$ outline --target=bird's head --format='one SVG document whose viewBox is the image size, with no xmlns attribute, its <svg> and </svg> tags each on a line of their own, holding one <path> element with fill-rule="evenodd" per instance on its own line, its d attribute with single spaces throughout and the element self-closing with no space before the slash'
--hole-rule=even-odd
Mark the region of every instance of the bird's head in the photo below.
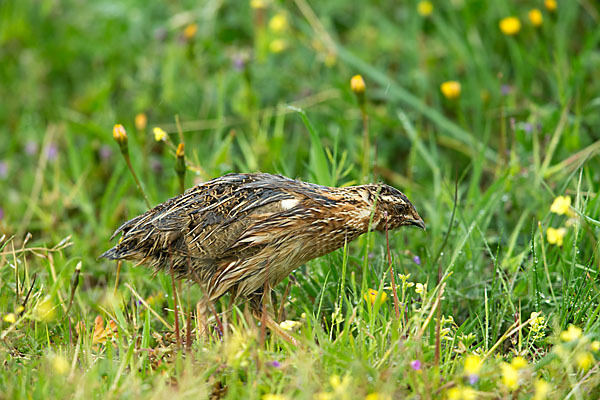
<svg viewBox="0 0 600 400">
<path fill-rule="evenodd" d="M 385 232 L 387 220 L 387 229 L 394 229 L 402 226 L 413 225 L 425 230 L 425 224 L 415 208 L 405 195 L 397 189 L 385 184 L 378 184 L 376 185 L 369 185 L 372 195 L 376 200 L 376 206 L 374 220 L 376 223 L 376 230 Z"/>
</svg>

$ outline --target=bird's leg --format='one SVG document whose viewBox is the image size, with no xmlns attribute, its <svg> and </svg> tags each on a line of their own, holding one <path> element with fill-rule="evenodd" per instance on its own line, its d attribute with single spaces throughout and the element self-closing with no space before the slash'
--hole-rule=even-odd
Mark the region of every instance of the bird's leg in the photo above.
<svg viewBox="0 0 600 400">
<path fill-rule="evenodd" d="M 268 278 L 264 283 L 263 293 L 262 298 L 262 312 L 261 321 L 260 340 L 261 348 L 264 343 L 266 335 L 266 329 L 267 307 L 267 303 L 270 303 L 270 295 L 269 297 L 270 289 L 268 283 Z"/>
<path fill-rule="evenodd" d="M 271 316 L 268 311 L 266 306 L 267 300 L 264 299 L 265 295 L 262 295 L 262 299 L 257 298 L 261 294 L 257 294 L 255 298 L 250 303 L 251 308 L 255 317 L 261 321 L 261 337 L 265 337 L 262 334 L 263 330 L 267 327 L 274 333 L 287 342 L 296 346 L 298 346 L 299 342 L 287 332 L 283 329 L 280 326 Z M 262 302 L 262 310 L 260 305 Z"/>
<path fill-rule="evenodd" d="M 208 320 L 208 316 L 212 313 L 215 318 L 217 325 L 217 329 L 222 336 L 223 332 L 223 326 L 219 317 L 210 299 L 208 299 L 205 293 L 204 296 L 200 299 L 196 305 L 197 317 L 197 328 L 200 336 L 204 335 L 208 339 L 210 335 Z"/>
<path fill-rule="evenodd" d="M 192 313 L 191 306 L 189 302 L 189 297 L 188 300 L 188 311 L 186 314 L 186 349 L 188 352 L 191 348 L 192 339 L 191 336 L 191 319 Z"/>
<path fill-rule="evenodd" d="M 290 279 L 287 284 L 282 297 L 280 301 L 280 305 L 279 310 L 277 316 L 277 320 L 275 321 L 281 322 L 284 312 L 285 299 L 287 298 L 291 286 L 292 280 Z"/>
<path fill-rule="evenodd" d="M 265 323 L 268 328 L 273 332 L 280 336 L 283 339 L 289 343 L 298 346 L 299 342 L 293 337 L 289 334 L 283 329 L 281 327 L 269 314 L 265 314 Z"/>
<path fill-rule="evenodd" d="M 196 303 L 197 323 L 197 329 L 199 333 L 199 336 L 206 336 L 207 339 L 209 335 L 208 324 L 208 317 L 209 308 L 206 300 L 204 296 Z"/>
<path fill-rule="evenodd" d="M 174 309 L 174 317 L 177 347 L 181 349 L 181 341 L 179 325 L 179 317 L 178 315 L 179 311 L 177 293 L 175 282 L 175 277 L 174 266 L 172 258 L 171 247 L 169 243 L 168 255 L 169 253 L 169 260 L 171 276 L 172 290 Z"/>
<path fill-rule="evenodd" d="M 228 304 L 227 309 L 224 315 L 223 327 L 224 329 L 223 334 L 225 335 L 228 330 L 229 321 L 233 319 L 233 309 L 235 297 L 236 297 L 233 292 L 232 294 L 231 292 Z"/>
<path fill-rule="evenodd" d="M 188 271 L 189 274 L 202 290 L 203 298 L 196 304 L 197 316 L 197 328 L 201 334 L 199 335 L 205 334 L 208 339 L 209 334 L 208 325 L 208 318 L 209 312 L 212 312 L 214 316 L 221 334 L 223 336 L 224 331 L 223 325 L 209 297 L 208 293 L 205 289 L 205 286 L 195 270 L 192 268 L 189 253 L 187 257 Z"/>
</svg>

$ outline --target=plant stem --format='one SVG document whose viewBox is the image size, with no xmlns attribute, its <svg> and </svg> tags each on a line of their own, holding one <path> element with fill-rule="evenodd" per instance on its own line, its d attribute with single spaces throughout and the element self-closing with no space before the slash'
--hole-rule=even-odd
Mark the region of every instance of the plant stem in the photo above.
<svg viewBox="0 0 600 400">
<path fill-rule="evenodd" d="M 386 239 L 387 249 L 388 261 L 390 269 L 392 287 L 394 302 L 394 306 L 397 319 L 399 319 L 400 315 L 398 295 L 394 274 L 394 269 L 392 264 L 390 248 L 389 243 L 389 239 L 387 219 L 386 217 Z"/>
<path fill-rule="evenodd" d="M 146 204 L 148 208 L 152 208 L 149 201 L 134 170 L 131 163 L 130 158 L 128 153 L 122 153 L 124 157 L 128 167 L 135 181 L 138 188 L 142 194 L 144 198 Z"/>
</svg>

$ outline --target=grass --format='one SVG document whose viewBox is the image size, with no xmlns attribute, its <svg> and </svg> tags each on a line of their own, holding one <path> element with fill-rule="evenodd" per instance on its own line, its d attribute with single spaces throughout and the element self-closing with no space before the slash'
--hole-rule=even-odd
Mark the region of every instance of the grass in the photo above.
<svg viewBox="0 0 600 400">
<path fill-rule="evenodd" d="M 94 2 L 4 2 L 0 4 L 0 134 L 0 182 L 3 196 L 0 205 L 0 385 L 6 398 L 165 398 L 335 399 L 438 398 L 597 398 L 600 394 L 600 277 L 599 122 L 599 9 L 589 1 L 561 1 L 553 12 L 542 2 L 434 1 L 431 16 L 418 15 L 416 2 L 266 2 L 263 9 L 234 1 L 157 3 L 100 1 Z M 346 185 L 382 180 L 403 190 L 426 220 L 428 231 L 404 229 L 388 234 L 400 316 L 396 315 L 385 234 L 369 233 L 340 250 L 306 264 L 275 289 L 276 306 L 300 343 L 297 347 L 268 334 L 264 341 L 257 321 L 245 318 L 241 303 L 227 316 L 224 336 L 203 340 L 193 332 L 191 350 L 177 348 L 170 277 L 124 263 L 116 288 L 116 264 L 96 257 L 110 246 L 108 238 L 122 222 L 148 209 L 110 132 L 118 122 L 126 127 L 131 164 L 153 206 L 180 192 L 174 148 L 184 139 L 186 163 L 185 187 L 233 171 L 275 172 L 323 184 Z M 201 295 L 197 287 L 184 281 L 179 285 L 180 333 L 185 340 L 186 318 Z M 349 80 L 358 73 L 364 77 L 367 124 Z M 509 36 L 500 31 L 499 20 L 512 14 L 522 21 L 518 34 Z M 439 90 L 444 81 L 460 82 L 459 97 L 448 99 Z M 526 15 L 534 6 L 542 11 L 543 23 L 535 28 Z M 558 196 L 569 196 L 571 203 L 558 214 L 550 209 Z M 168 141 L 154 141 L 153 127 L 167 131 Z M 228 298 L 216 305 L 225 311 Z"/>
</svg>

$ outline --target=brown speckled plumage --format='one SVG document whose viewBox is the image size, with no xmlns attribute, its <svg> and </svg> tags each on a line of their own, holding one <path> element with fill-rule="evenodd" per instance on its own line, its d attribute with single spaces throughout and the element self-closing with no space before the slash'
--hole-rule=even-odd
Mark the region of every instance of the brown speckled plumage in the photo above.
<svg viewBox="0 0 600 400">
<path fill-rule="evenodd" d="M 337 249 L 367 231 L 370 223 L 374 230 L 382 231 L 386 229 L 394 229 L 404 225 L 425 226 L 417 212 L 403 193 L 387 185 L 375 184 L 341 188 L 327 187 L 290 179 L 279 175 L 257 173 L 253 174 L 230 174 L 196 186 L 120 226 L 112 237 L 122 232 L 122 237 L 117 245 L 103 254 L 105 258 L 130 260 L 168 271 L 171 265 L 180 277 L 198 280 L 204 285 L 210 300 L 214 300 L 229 291 L 235 297 L 249 298 L 261 293 L 266 280 L 272 288 L 298 267 L 308 261 Z"/>
</svg>

